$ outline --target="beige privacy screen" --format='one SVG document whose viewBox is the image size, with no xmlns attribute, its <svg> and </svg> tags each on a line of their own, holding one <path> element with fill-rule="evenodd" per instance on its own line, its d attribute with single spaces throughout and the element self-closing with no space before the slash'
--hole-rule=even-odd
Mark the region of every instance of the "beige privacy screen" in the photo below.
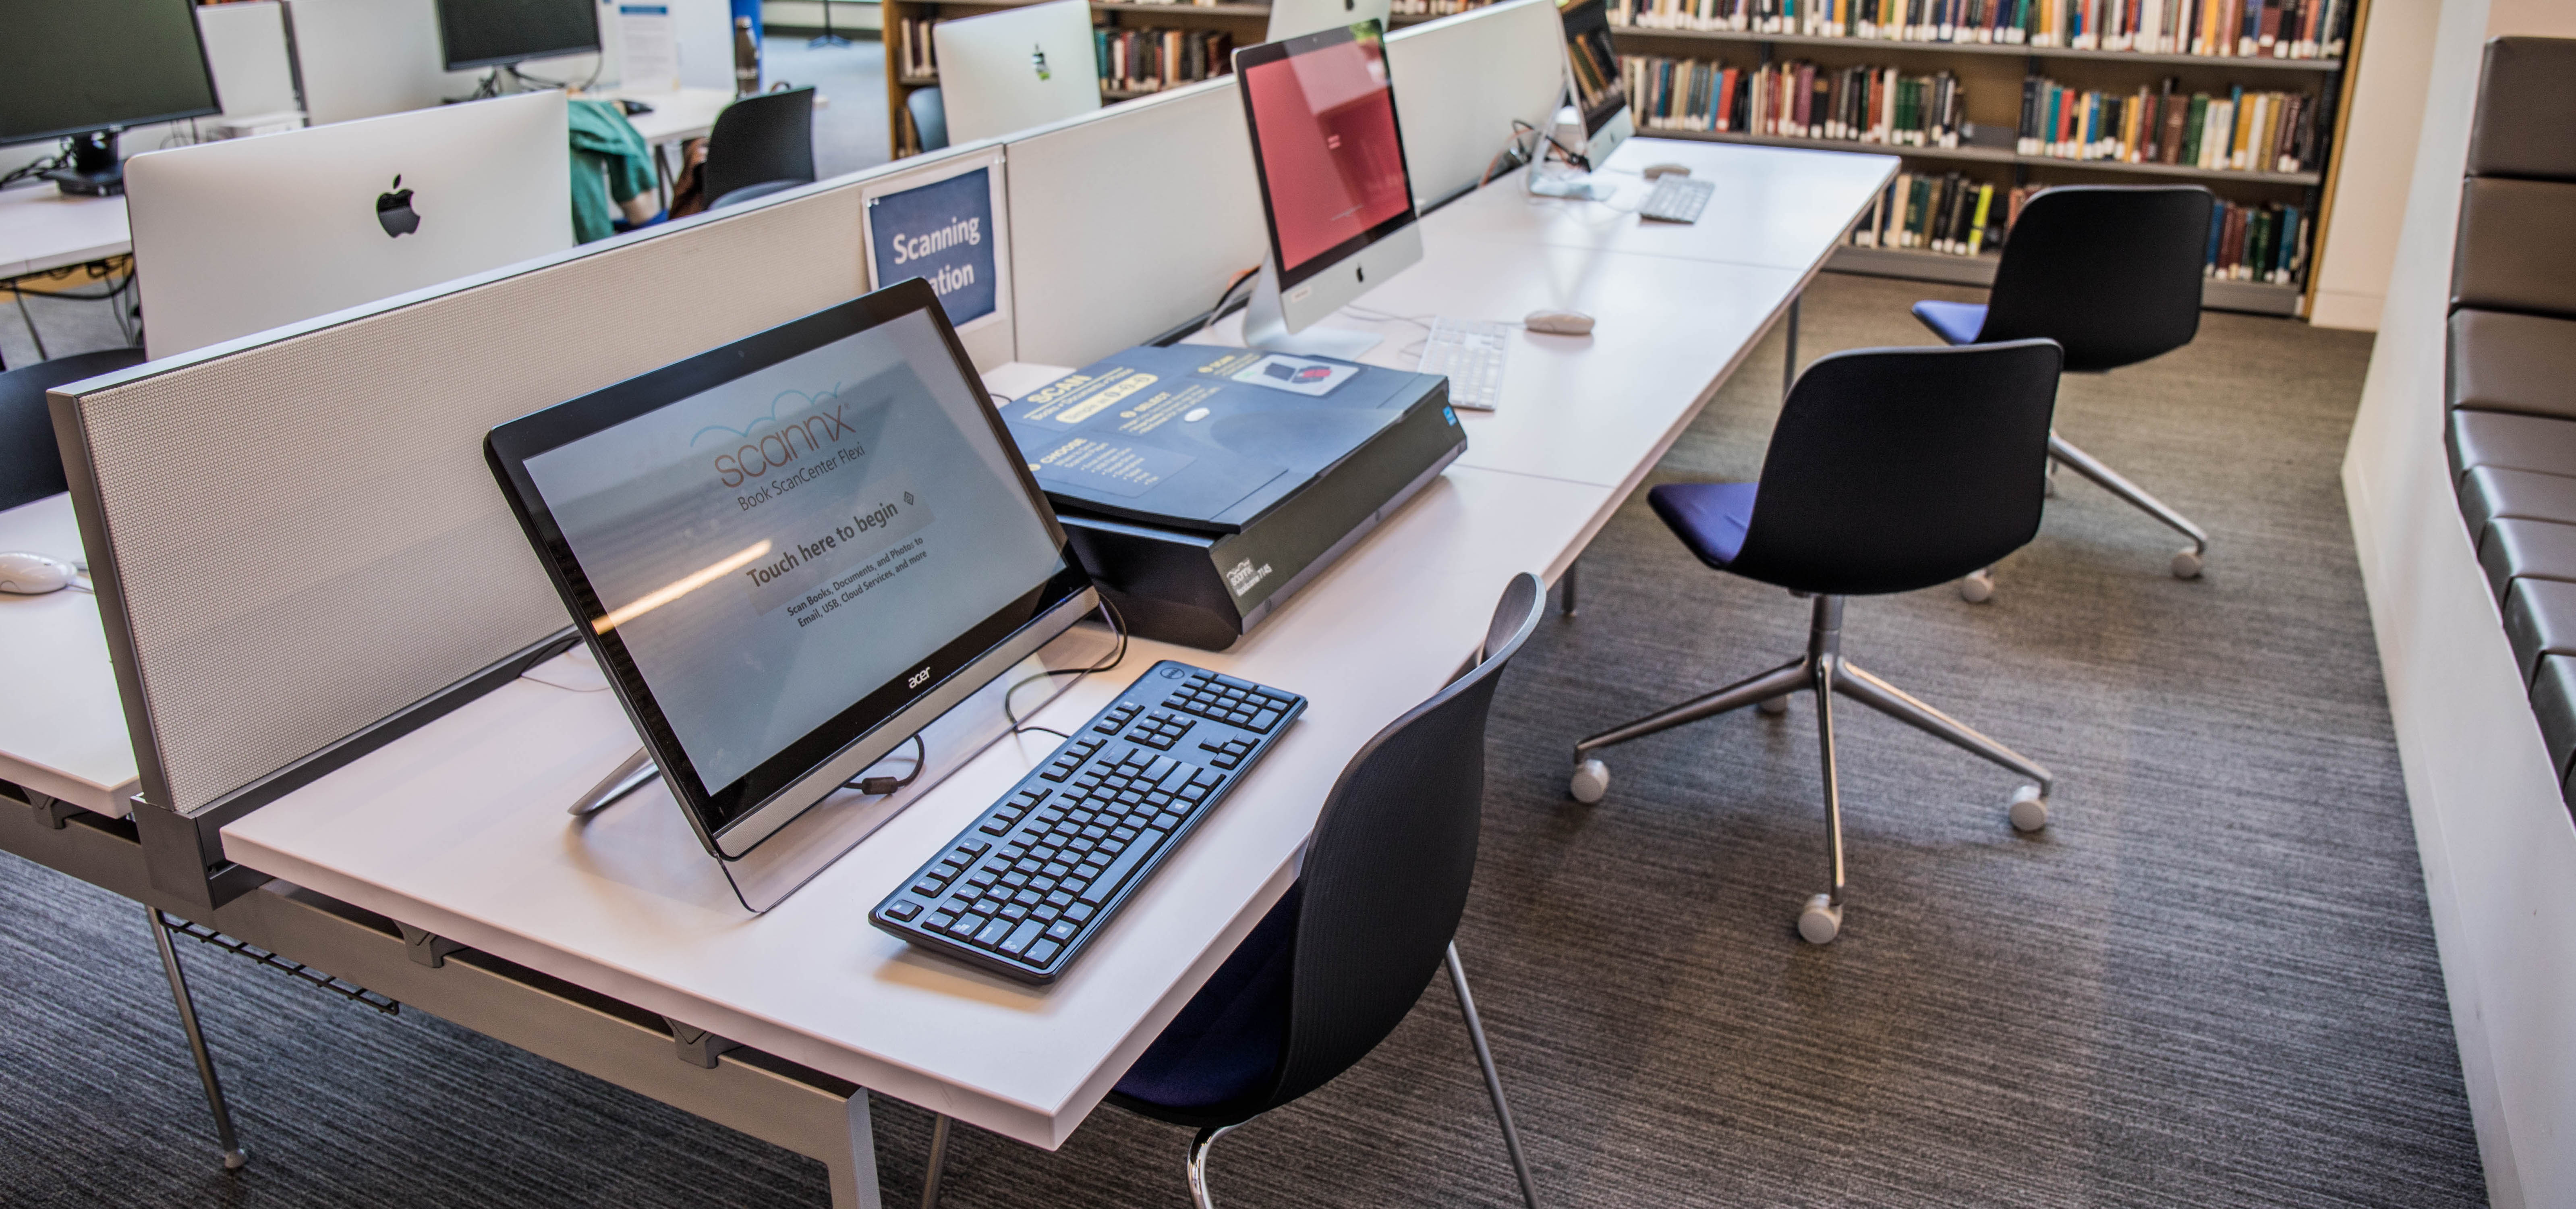
<svg viewBox="0 0 2576 1209">
<path fill-rule="evenodd" d="M 487 471 L 480 443 L 491 426 L 856 296 L 861 288 L 856 185 L 741 213 L 215 358 L 76 399 L 151 730 L 144 766 L 160 765 L 171 807 L 191 813 L 535 642 L 569 621 Z"/>
</svg>

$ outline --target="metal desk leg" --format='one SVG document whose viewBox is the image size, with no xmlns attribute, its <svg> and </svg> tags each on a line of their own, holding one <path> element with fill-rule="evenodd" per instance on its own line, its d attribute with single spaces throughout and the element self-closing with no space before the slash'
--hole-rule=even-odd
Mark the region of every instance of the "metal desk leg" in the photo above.
<svg viewBox="0 0 2576 1209">
<path fill-rule="evenodd" d="M 848 1147 L 846 1152 L 826 1157 L 833 1209 L 883 1209 L 878 1182 L 878 1166 L 874 1152 L 869 1092 L 859 1088 L 848 1100 Z"/>
<path fill-rule="evenodd" d="M 247 1164 L 247 1154 L 239 1145 L 208 1048 L 202 1034 L 178 958 L 157 908 L 147 907 L 147 921 L 161 959 L 215 1124 L 225 1170 L 238 1170 Z"/>
<path fill-rule="evenodd" d="M 1801 294 L 1790 299 L 1785 328 L 1786 355 L 1783 386 L 1784 401 L 1797 376 L 1798 366 L 1798 346 Z"/>
<path fill-rule="evenodd" d="M 1571 617 L 1576 615 L 1578 606 L 1577 596 L 1579 584 L 1579 573 L 1580 565 L 1579 556 L 1576 561 L 1568 565 L 1560 580 L 1561 594 L 1561 611 L 1564 616 Z"/>
</svg>

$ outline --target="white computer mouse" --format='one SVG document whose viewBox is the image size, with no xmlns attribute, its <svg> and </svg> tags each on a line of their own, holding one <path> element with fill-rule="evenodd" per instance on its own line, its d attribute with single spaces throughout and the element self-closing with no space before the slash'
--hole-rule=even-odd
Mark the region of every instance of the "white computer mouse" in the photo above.
<svg viewBox="0 0 2576 1209">
<path fill-rule="evenodd" d="M 1523 321 L 1529 331 L 1572 336 L 1583 336 L 1591 333 L 1595 325 L 1594 317 L 1581 312 L 1570 310 L 1544 309 L 1530 312 Z"/>
<path fill-rule="evenodd" d="M 1665 162 L 1647 166 L 1642 171 L 1643 177 L 1648 180 L 1657 180 L 1667 175 L 1690 176 L 1692 171 L 1687 165 Z"/>
<path fill-rule="evenodd" d="M 27 595 L 48 594 L 76 584 L 80 570 L 75 566 L 43 555 L 25 552 L 0 552 L 0 593 Z"/>
</svg>

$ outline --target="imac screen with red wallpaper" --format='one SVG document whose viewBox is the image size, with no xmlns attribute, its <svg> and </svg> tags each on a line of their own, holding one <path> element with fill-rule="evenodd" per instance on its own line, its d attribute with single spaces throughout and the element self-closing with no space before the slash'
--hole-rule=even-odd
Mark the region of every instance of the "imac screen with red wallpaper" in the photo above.
<svg viewBox="0 0 2576 1209">
<path fill-rule="evenodd" d="M 1411 217 L 1412 203 L 1379 24 L 1373 20 L 1244 50 L 1237 59 L 1280 276 L 1286 285 L 1333 261 L 1337 251 L 1363 246 Z"/>
</svg>

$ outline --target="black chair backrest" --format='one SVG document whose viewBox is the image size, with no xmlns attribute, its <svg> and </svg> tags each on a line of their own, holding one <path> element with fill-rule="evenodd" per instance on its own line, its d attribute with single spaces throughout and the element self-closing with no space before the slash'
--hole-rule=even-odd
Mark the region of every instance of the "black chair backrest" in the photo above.
<svg viewBox="0 0 2576 1209">
<path fill-rule="evenodd" d="M 1481 814 L 1487 715 L 1503 669 L 1536 626 L 1544 607 L 1544 588 L 1525 572 L 1507 584 L 1476 664 L 1427 701 L 1386 727 L 1352 758 L 1324 804 L 1304 862 L 1292 970 L 1287 1050 L 1267 1105 L 1281 1105 L 1318 1088 L 1363 1058 L 1407 1015 L 1441 964 L 1464 910 L 1476 858 Z"/>
<path fill-rule="evenodd" d="M 944 109 L 944 97 L 939 87 L 932 86 L 915 90 L 907 95 L 905 103 L 916 134 L 920 150 L 925 152 L 945 149 L 949 144 Z"/>
<path fill-rule="evenodd" d="M 2212 217 L 2213 195 L 2200 186 L 2084 186 L 2048 188 L 2030 197 L 2011 226 L 1979 339 L 1981 344 L 2044 337 L 2062 345 L 2066 370 L 2092 373 L 2142 361 L 2188 344 L 2196 335 Z"/>
<path fill-rule="evenodd" d="M 783 181 L 801 185 L 815 180 L 812 131 L 813 90 L 812 86 L 744 97 L 720 113 L 710 135 L 707 158 L 702 168 L 702 190 L 713 206 L 740 189 Z"/>
<path fill-rule="evenodd" d="M 1990 565 L 2034 537 L 2041 519 L 2048 440 L 2062 357 L 2055 343 L 2037 339 L 1949 348 L 1860 349 L 1836 353 L 1816 361 L 1796 380 L 1771 436 L 1745 540 L 1729 571 L 1794 590 L 1835 595 L 1909 591 L 1938 584 Z"/>
<path fill-rule="evenodd" d="M 0 510 L 66 491 L 67 485 L 45 395 L 53 387 L 129 367 L 146 359 L 141 348 L 125 348 L 64 356 L 0 373 Z"/>
</svg>

